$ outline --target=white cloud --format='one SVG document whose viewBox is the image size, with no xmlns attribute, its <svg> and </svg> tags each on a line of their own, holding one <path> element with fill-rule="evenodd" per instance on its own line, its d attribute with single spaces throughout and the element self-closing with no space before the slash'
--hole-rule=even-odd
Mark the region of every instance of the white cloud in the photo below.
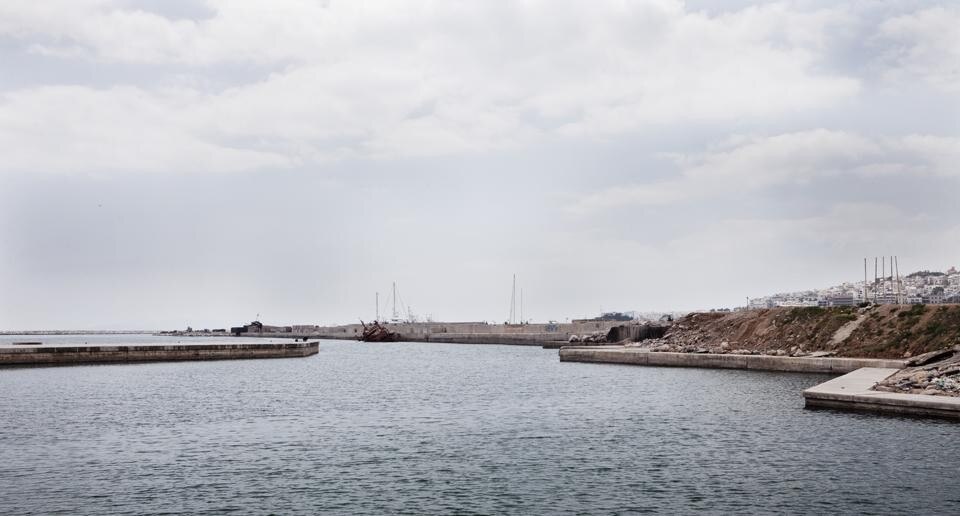
<svg viewBox="0 0 960 516">
<path fill-rule="evenodd" d="M 0 95 L 0 147 L 3 157 L 0 171 L 113 173 L 118 172 L 224 172 L 290 166 L 290 160 L 287 156 L 251 148 L 233 147 L 206 139 L 199 128 L 194 127 L 189 117 L 198 100 L 193 96 L 175 92 L 160 94 L 146 92 L 137 88 L 119 87 L 103 90 L 69 86 L 52 86 Z"/>
<path fill-rule="evenodd" d="M 143 84 L 109 88 L 30 88 L 6 94 L 0 115 L 0 153 L 17 155 L 0 169 L 99 169 L 117 141 L 132 142 L 139 133 L 151 139 L 138 145 L 165 159 L 138 165 L 135 159 L 123 160 L 123 168 L 152 170 L 210 155 L 213 168 L 226 170 L 318 162 L 345 156 L 390 157 L 442 155 L 514 147 L 557 136 L 596 138 L 662 125 L 775 117 L 829 106 L 858 94 L 858 80 L 819 69 L 827 31 L 850 20 L 843 9 L 802 12 L 777 4 L 716 16 L 684 11 L 682 3 L 668 0 L 631 3 L 604 2 L 451 3 L 426 1 L 415 4 L 293 1 L 281 3 L 211 2 L 210 18 L 172 20 L 159 14 L 124 8 L 115 2 L 4 3 L 0 8 L 0 33 L 21 39 L 31 51 L 67 59 L 90 59 L 101 63 L 162 64 L 187 77 L 210 64 L 239 63 L 273 71 L 256 80 L 217 91 L 179 90 L 173 93 Z M 40 119 L 58 129 L 26 140 L 21 125 Z M 123 105 L 129 116 L 111 116 L 112 105 Z M 56 110 L 42 107 L 51 94 L 60 101 Z"/>
<path fill-rule="evenodd" d="M 883 57 L 889 67 L 886 73 L 889 79 L 899 81 L 914 81 L 919 79 L 948 92 L 960 92 L 960 19 L 960 8 L 954 5 L 950 7 L 935 7 L 895 17 L 885 21 L 879 28 L 878 38 L 885 42 L 893 44 Z"/>
<path fill-rule="evenodd" d="M 960 138 L 925 135 L 910 135 L 900 138 L 869 138 L 847 132 L 820 129 L 765 137 L 735 137 L 725 144 L 700 154 L 670 156 L 680 170 L 678 177 L 658 182 L 623 185 L 587 195 L 573 205 L 573 212 L 581 213 L 627 205 L 662 205 L 691 200 L 721 197 L 736 192 L 749 192 L 785 184 L 804 184 L 824 177 L 848 174 L 863 176 L 902 175 L 915 178 L 932 175 L 960 178 L 960 169 L 956 165 L 960 152 Z"/>
</svg>

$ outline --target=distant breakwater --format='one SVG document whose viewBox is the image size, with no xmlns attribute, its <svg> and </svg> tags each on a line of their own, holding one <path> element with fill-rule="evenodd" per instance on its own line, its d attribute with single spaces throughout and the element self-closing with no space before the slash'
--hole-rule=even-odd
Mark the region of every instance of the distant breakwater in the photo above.
<svg viewBox="0 0 960 516">
<path fill-rule="evenodd" d="M 318 353 L 319 347 L 318 341 L 305 342 L 224 344 L 173 344 L 169 345 L 53 346 L 0 347 L 0 366 L 65 365 L 107 363 L 120 363 L 172 361 L 211 360 L 304 357 Z"/>
<path fill-rule="evenodd" d="M 429 323 L 380 323 L 388 330 L 402 335 L 402 341 L 417 342 L 439 342 L 473 344 L 495 344 L 541 346 L 548 344 L 569 342 L 571 337 L 604 336 L 613 328 L 623 326 L 640 326 L 635 323 L 619 321 L 576 321 L 568 323 L 509 324 L 491 324 L 479 322 Z M 356 340 L 363 333 L 363 326 L 358 324 L 336 326 L 314 327 L 310 331 L 270 332 L 261 332 L 252 331 L 241 334 L 245 337 L 311 339 Z M 628 337 L 634 334 L 640 335 L 642 331 L 627 331 L 616 333 Z"/>
</svg>

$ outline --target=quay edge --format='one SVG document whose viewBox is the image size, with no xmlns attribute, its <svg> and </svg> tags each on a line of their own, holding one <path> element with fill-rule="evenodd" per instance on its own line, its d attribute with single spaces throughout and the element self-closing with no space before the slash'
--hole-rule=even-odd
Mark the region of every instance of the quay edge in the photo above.
<svg viewBox="0 0 960 516">
<path fill-rule="evenodd" d="M 919 394 L 906 394 L 885 392 L 872 390 L 875 385 L 899 370 L 891 368 L 869 368 L 862 368 L 805 390 L 803 394 L 806 408 L 813 409 L 833 409 L 838 410 L 940 418 L 960 420 L 960 398 Z"/>
<path fill-rule="evenodd" d="M 317 354 L 319 350 L 319 341 L 304 342 L 232 344 L 199 344 L 80 346 L 41 346 L 0 348 L 0 366 L 65 365 L 175 361 L 216 360 L 304 357 Z"/>
<path fill-rule="evenodd" d="M 712 368 L 836 374 L 843 374 L 865 367 L 874 367 L 900 369 L 906 366 L 906 362 L 902 360 L 832 357 L 787 357 L 764 355 L 753 355 L 694 353 L 653 352 L 643 348 L 616 346 L 563 346 L 559 352 L 560 361 L 654 366 Z"/>
</svg>

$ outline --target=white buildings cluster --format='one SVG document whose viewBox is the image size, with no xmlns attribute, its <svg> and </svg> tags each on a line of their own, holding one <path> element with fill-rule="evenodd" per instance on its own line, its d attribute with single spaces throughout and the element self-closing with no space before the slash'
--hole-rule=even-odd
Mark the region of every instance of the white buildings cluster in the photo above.
<svg viewBox="0 0 960 516">
<path fill-rule="evenodd" d="M 749 299 L 748 308 L 756 309 L 777 307 L 836 306 L 854 306 L 864 301 L 880 304 L 925 304 L 960 303 L 960 274 L 954 266 L 944 272 L 918 271 L 902 277 L 888 276 L 874 281 L 846 283 L 828 288 L 798 292 L 777 294 L 769 296 Z"/>
</svg>

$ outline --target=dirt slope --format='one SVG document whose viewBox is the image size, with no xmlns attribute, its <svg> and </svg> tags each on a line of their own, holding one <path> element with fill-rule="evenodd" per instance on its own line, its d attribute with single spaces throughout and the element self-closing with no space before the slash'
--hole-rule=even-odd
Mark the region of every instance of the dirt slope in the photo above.
<svg viewBox="0 0 960 516">
<path fill-rule="evenodd" d="M 898 358 L 915 355 L 960 344 L 960 305 L 886 305 L 861 308 L 849 307 L 827 308 L 810 307 L 690 314 L 677 321 L 662 339 L 644 341 L 643 345 L 662 351 L 711 352 L 717 353 L 744 352 L 802 356 L 817 352 L 854 357 Z"/>
</svg>

